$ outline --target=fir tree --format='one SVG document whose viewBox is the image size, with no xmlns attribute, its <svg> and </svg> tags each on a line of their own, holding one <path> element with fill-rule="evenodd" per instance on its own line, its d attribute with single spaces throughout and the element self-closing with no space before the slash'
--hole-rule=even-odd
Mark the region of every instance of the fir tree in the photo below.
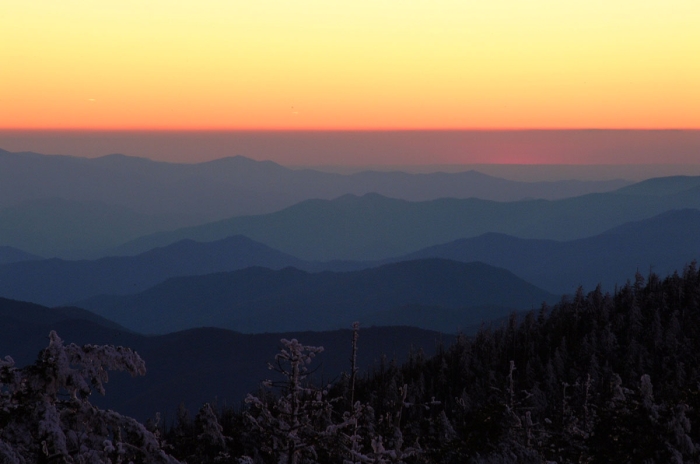
<svg viewBox="0 0 700 464">
<path fill-rule="evenodd" d="M 0 362 L 0 458 L 7 464 L 23 464 L 48 462 L 109 464 L 132 462 L 174 464 L 178 461 L 164 452 L 159 438 L 134 419 L 110 410 L 101 410 L 88 401 L 94 390 L 104 395 L 104 384 L 108 379 L 107 370 L 122 370 L 134 375 L 145 375 L 145 363 L 135 352 L 123 347 L 86 345 L 81 347 L 74 344 L 66 345 L 53 330 L 49 335 L 49 346 L 41 352 L 35 364 L 19 369 L 9 356 Z"/>
</svg>

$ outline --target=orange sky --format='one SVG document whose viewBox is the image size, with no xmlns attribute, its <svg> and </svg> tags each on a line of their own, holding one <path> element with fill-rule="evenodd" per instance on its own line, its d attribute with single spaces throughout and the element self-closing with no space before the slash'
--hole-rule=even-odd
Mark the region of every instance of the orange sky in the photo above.
<svg viewBox="0 0 700 464">
<path fill-rule="evenodd" d="M 183 129 L 391 129 L 504 128 L 700 128 L 700 3 L 695 0 L 591 0 L 565 3 L 559 0 L 410 0 L 362 0 L 330 2 L 326 0 L 186 1 L 158 0 L 34 0 L 4 2 L 0 15 L 0 128 Z"/>
</svg>

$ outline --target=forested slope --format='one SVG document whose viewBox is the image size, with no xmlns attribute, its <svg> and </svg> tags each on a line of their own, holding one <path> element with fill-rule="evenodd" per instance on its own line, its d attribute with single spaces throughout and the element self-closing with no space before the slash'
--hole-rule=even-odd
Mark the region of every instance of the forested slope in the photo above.
<svg viewBox="0 0 700 464">
<path fill-rule="evenodd" d="M 326 390 L 304 387 L 306 408 L 292 418 L 299 421 L 300 442 L 278 432 L 286 421 L 284 406 L 291 398 L 289 376 L 276 396 L 267 394 L 250 397 L 247 411 L 226 410 L 218 415 L 224 437 L 220 449 L 208 448 L 212 454 L 192 458 L 203 425 L 184 416 L 165 434 L 175 445 L 174 455 L 196 462 L 208 462 L 225 449 L 232 456 L 250 455 L 252 462 L 273 462 L 297 452 L 301 462 L 388 462 L 457 463 L 470 462 L 517 463 L 642 462 L 649 463 L 698 462 L 700 437 L 700 274 L 694 265 L 662 280 L 653 274 L 646 279 L 641 275 L 612 295 L 595 290 L 586 295 L 582 290 L 570 299 L 517 320 L 515 316 L 500 329 L 484 329 L 473 339 L 462 338 L 429 359 L 415 353 L 404 365 L 386 363 L 372 373 L 357 379 L 353 390 L 350 376 Z"/>
</svg>

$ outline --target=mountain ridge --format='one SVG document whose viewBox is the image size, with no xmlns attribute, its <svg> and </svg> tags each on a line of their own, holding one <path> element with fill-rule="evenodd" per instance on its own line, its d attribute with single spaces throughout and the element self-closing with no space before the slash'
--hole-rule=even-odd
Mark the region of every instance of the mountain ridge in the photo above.
<svg viewBox="0 0 700 464">
<path fill-rule="evenodd" d="M 308 330 L 328 330 L 345 326 L 368 315 L 406 305 L 440 306 L 453 310 L 459 309 L 464 316 L 459 325 L 468 325 L 470 307 L 495 307 L 502 311 L 489 317 L 493 320 L 513 310 L 539 307 L 543 301 L 554 302 L 559 298 L 534 286 L 505 270 L 481 263 L 462 263 L 441 259 L 427 259 L 394 263 L 359 271 L 310 273 L 289 267 L 278 271 L 257 267 L 202 276 L 172 278 L 137 294 L 122 296 L 98 296 L 74 303 L 140 333 L 163 333 L 195 327 L 214 326 L 245 332 Z M 482 319 L 480 315 L 470 323 L 479 323 Z"/>
<path fill-rule="evenodd" d="M 479 197 L 502 201 L 513 201 L 525 198 L 561 198 L 602 190 L 608 191 L 629 183 L 625 181 L 584 181 L 530 182 L 512 181 L 474 172 L 417 174 L 370 171 L 352 174 L 339 174 L 306 169 L 291 169 L 270 161 L 256 161 L 239 155 L 201 163 L 187 164 L 162 162 L 116 154 L 95 158 L 82 158 L 65 155 L 43 155 L 35 153 L 12 153 L 4 151 L 0 159 L 0 211 L 47 198 L 60 198 L 67 202 L 104 204 L 111 208 L 127 209 L 136 214 L 170 219 L 157 230 L 167 230 L 211 222 L 235 216 L 272 213 L 309 199 L 332 199 L 347 193 L 360 195 L 371 192 L 412 201 L 421 201 L 444 197 L 468 198 Z M 21 223 L 6 222 L 0 226 L 20 232 Z M 28 252 L 49 256 L 60 256 L 52 253 L 26 248 Z M 5 241 L 0 236 L 0 245 L 22 246 L 17 243 Z M 134 236 L 125 236 L 111 246 L 131 240 Z M 113 229 L 109 224 L 104 224 L 104 230 Z"/>
<path fill-rule="evenodd" d="M 700 211 L 696 209 L 685 209 L 668 211 L 654 217 L 627 223 L 594 236 L 568 241 L 561 241 L 537 239 L 524 239 L 497 233 L 489 233 L 430 247 L 396 259 L 424 259 L 430 257 L 438 257 L 467 262 L 476 260 L 507 269 L 529 282 L 554 293 L 574 293 L 580 284 L 585 288 L 593 288 L 601 282 L 605 291 L 613 291 L 616 285 L 623 285 L 630 274 L 636 269 L 645 274 L 652 267 L 654 271 L 664 275 L 683 270 L 684 265 L 700 258 Z"/>
<path fill-rule="evenodd" d="M 47 346 L 49 330 L 55 330 L 66 343 L 87 344 L 106 344 L 129 347 L 138 353 L 146 362 L 146 376 L 133 378 L 126 373 L 110 372 L 106 397 L 95 396 L 90 399 L 97 404 L 143 420 L 154 417 L 158 411 L 168 421 L 181 402 L 194 414 L 204 402 L 218 401 L 220 405 L 240 403 L 248 393 L 258 388 L 261 380 L 270 377 L 267 363 L 273 360 L 282 338 L 297 338 L 305 344 L 325 346 L 326 351 L 314 366 L 320 368 L 317 374 L 326 380 L 338 378 L 341 372 L 349 370 L 347 357 L 350 351 L 352 331 L 348 329 L 325 332 L 311 332 L 243 334 L 224 329 L 208 328 L 193 329 L 159 336 L 146 336 L 127 331 L 122 328 L 103 325 L 97 319 L 64 317 L 63 309 L 48 308 L 0 298 L 0 357 L 11 356 L 19 367 L 35 362 L 39 351 Z M 358 355 L 358 365 L 362 372 L 367 372 L 381 361 L 383 355 L 398 361 L 405 360 L 412 350 L 420 350 L 429 355 L 443 342 L 449 343 L 453 336 L 411 327 L 361 327 Z M 40 312 L 42 317 L 31 320 L 8 316 L 28 307 Z"/>
<path fill-rule="evenodd" d="M 135 256 L 111 257 L 90 261 L 41 260 L 29 262 L 0 265 L 0 295 L 52 306 L 65 304 L 100 294 L 128 294 L 142 291 L 171 277 L 231 271 L 251 266 L 259 266 L 277 270 L 290 266 L 309 272 L 362 270 L 400 261 L 436 257 L 466 262 L 479 261 L 509 270 L 525 280 L 556 294 L 574 294 L 579 283 L 590 289 L 601 283 L 607 291 L 623 284 L 634 269 L 647 270 L 652 266 L 660 272 L 669 274 L 695 259 L 700 259 L 700 246 L 695 238 L 700 235 L 700 212 L 694 208 L 664 212 L 651 218 L 630 222 L 582 239 L 563 241 L 518 238 L 507 234 L 492 232 L 424 248 L 415 252 L 384 260 L 366 261 L 305 261 L 242 236 L 232 236 L 219 241 L 197 243 L 188 239 Z"/>
<path fill-rule="evenodd" d="M 341 260 L 379 260 L 401 256 L 429 246 L 490 232 L 498 232 L 522 238 L 564 240 L 571 240 L 599 234 L 623 223 L 648 218 L 672 209 L 700 208 L 700 189 L 692 189 L 665 196 L 630 195 L 614 193 L 596 193 L 559 200 L 532 200 L 516 202 L 497 202 L 488 200 L 448 198 L 419 202 L 390 198 L 374 193 L 359 197 L 350 194 L 331 200 L 307 200 L 275 213 L 234 217 L 202 225 L 144 236 L 110 250 L 112 254 L 131 255 L 186 238 L 202 241 L 212 241 L 231 235 L 240 234 L 305 260 L 318 261 Z"/>
<path fill-rule="evenodd" d="M 0 246 L 0 265 L 6 264 L 10 264 L 18 262 L 34 260 L 39 260 L 44 259 L 39 256 L 29 253 L 17 248 L 8 246 Z"/>
<path fill-rule="evenodd" d="M 305 267 L 303 261 L 241 236 L 231 236 L 219 241 L 202 243 L 185 240 L 163 247 L 153 249 L 133 257 L 106 257 L 91 261 L 85 260 L 71 261 L 53 258 L 47 260 L 0 265 L 0 296 L 29 301 L 49 306 L 63 305 L 99 294 L 127 294 L 142 291 L 171 277 L 190 275 L 198 275 L 239 269 L 255 265 L 277 269 L 289 266 Z"/>
</svg>

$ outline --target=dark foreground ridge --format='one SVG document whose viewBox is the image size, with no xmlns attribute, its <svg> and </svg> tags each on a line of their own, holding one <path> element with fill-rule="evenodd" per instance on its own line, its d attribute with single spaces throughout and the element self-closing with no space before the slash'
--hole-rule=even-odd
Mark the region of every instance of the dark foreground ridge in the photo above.
<svg viewBox="0 0 700 464">
<path fill-rule="evenodd" d="M 48 344 L 47 334 L 54 329 L 65 341 L 80 344 L 103 344 L 127 346 L 135 350 L 146 362 L 148 375 L 135 378 L 118 373 L 110 375 L 106 398 L 93 398 L 97 404 L 117 410 L 143 421 L 159 412 L 166 418 L 172 418 L 178 404 L 182 403 L 191 410 L 196 410 L 204 402 L 218 399 L 219 405 L 238 405 L 248 392 L 256 388 L 260 380 L 269 377 L 267 364 L 274 356 L 281 338 L 299 337 L 311 344 L 323 345 L 327 348 L 318 376 L 328 380 L 337 378 L 348 368 L 349 344 L 352 337 L 349 329 L 325 332 L 245 334 L 214 328 L 200 328 L 158 336 L 146 336 L 131 332 L 112 322 L 79 308 L 48 308 L 28 303 L 0 299 L 0 358 L 10 354 L 18 366 L 26 366 L 35 361 L 38 352 Z M 440 343 L 451 343 L 456 337 L 411 327 L 363 328 L 363 350 L 359 354 L 358 363 L 364 370 L 379 362 L 383 356 L 401 362 L 405 361 L 411 349 L 433 354 Z"/>
</svg>

